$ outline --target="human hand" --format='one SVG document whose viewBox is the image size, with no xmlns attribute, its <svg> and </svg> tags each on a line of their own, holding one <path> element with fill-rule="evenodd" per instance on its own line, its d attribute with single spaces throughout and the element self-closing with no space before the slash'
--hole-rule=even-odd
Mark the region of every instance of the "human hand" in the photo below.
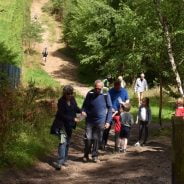
<svg viewBox="0 0 184 184">
<path fill-rule="evenodd" d="M 104 125 L 105 129 L 108 129 L 110 127 L 110 123 L 105 123 L 105 127 Z"/>
<path fill-rule="evenodd" d="M 75 119 L 74 117 L 74 121 L 77 123 L 80 122 L 80 119 L 76 117 Z"/>
<path fill-rule="evenodd" d="M 112 114 L 112 118 L 119 112 L 117 111 L 116 111 Z"/>
<path fill-rule="evenodd" d="M 82 111 L 81 114 L 82 116 L 87 117 L 87 116 L 86 112 Z"/>
</svg>

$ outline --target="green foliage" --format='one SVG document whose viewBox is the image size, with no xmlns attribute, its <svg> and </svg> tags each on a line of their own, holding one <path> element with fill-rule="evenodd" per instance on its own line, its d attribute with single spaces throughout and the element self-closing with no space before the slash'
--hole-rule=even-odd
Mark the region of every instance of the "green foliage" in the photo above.
<svg viewBox="0 0 184 184">
<path fill-rule="evenodd" d="M 14 64 L 17 56 L 14 52 L 13 54 L 12 51 L 6 47 L 4 43 L 0 43 L 0 63 L 5 63 Z"/>
<path fill-rule="evenodd" d="M 42 60 L 41 55 L 37 53 L 35 53 L 31 55 L 25 55 L 25 61 L 23 67 L 23 74 L 22 81 L 24 86 L 28 86 L 29 82 L 33 82 L 36 87 L 45 88 L 49 87 L 54 88 L 60 88 L 60 83 L 56 81 L 46 72 L 41 68 L 40 63 Z"/>
<path fill-rule="evenodd" d="M 165 81 L 164 85 L 166 86 L 174 84 L 175 80 L 172 73 L 171 66 L 168 60 L 168 56 L 162 29 L 155 7 L 154 1 L 139 0 L 131 1 L 125 1 L 121 0 L 117 1 L 93 0 L 63 0 L 64 32 L 64 37 L 67 44 L 75 51 L 77 58 L 82 66 L 81 70 L 84 68 L 82 72 L 89 75 L 89 73 L 85 72 L 85 68 L 92 67 L 99 77 L 109 74 L 115 77 L 118 75 L 124 75 L 126 80 L 131 83 L 138 73 L 142 71 L 146 72 L 148 82 L 154 84 L 155 82 L 158 84 L 161 77 Z M 184 79 L 183 66 L 183 57 L 184 53 L 182 45 L 183 45 L 183 35 L 184 29 L 183 25 L 184 15 L 183 11 L 184 2 L 177 0 L 177 3 L 170 0 L 166 1 L 161 1 L 161 10 L 163 14 L 168 20 L 170 32 L 171 33 L 173 50 L 175 54 L 175 58 L 182 80 Z"/>
<path fill-rule="evenodd" d="M 33 46 L 33 43 L 41 43 L 42 41 L 42 34 L 44 30 L 43 29 L 41 25 L 38 21 L 32 21 L 26 25 L 26 28 L 25 26 L 22 34 L 24 40 L 25 46 L 29 49 L 27 50 L 31 50 Z"/>
<path fill-rule="evenodd" d="M 55 91 L 50 88 L 44 89 L 37 89 L 34 85 L 30 84 L 28 89 L 20 89 L 16 91 L 12 91 L 5 88 L 1 89 L 0 102 L 0 151 L 0 162 L 1 167 L 6 166 L 14 165 L 20 167 L 26 166 L 32 164 L 37 158 L 42 157 L 49 153 L 53 148 L 55 146 L 54 141 L 55 143 L 54 137 L 49 135 L 50 127 L 55 113 L 55 109 L 53 105 L 58 97 L 58 91 Z"/>
<path fill-rule="evenodd" d="M 3 42 L 4 47 L 0 48 L 0 53 L 4 52 L 4 56 L 0 56 L 0 60 L 4 60 L 3 62 L 8 63 L 6 62 L 11 62 L 15 63 L 19 65 L 22 61 L 23 57 L 22 40 L 22 32 L 26 19 L 29 15 L 29 10 L 30 0 L 18 0 L 20 1 L 14 0 L 1 0 L 0 3 L 0 38 L 1 42 Z M 8 57 L 8 53 L 12 53 L 10 54 L 17 57 L 6 58 L 7 55 Z M 5 48 L 9 51 L 6 54 L 3 50 Z M 12 61 L 8 61 L 9 58 Z"/>
</svg>

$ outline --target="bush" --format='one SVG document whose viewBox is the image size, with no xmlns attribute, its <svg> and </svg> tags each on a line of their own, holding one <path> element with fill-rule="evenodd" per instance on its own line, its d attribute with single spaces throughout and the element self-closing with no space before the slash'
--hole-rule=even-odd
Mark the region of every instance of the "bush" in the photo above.
<svg viewBox="0 0 184 184">
<path fill-rule="evenodd" d="M 31 86 L 27 89 L 12 90 L 4 88 L 1 92 L 0 101 L 0 161 L 1 167 L 6 166 L 14 166 L 21 167 L 26 166 L 31 164 L 38 158 L 45 155 L 50 152 L 53 148 L 55 142 L 53 136 L 49 136 L 50 125 L 52 121 L 54 114 L 56 110 L 56 106 L 55 97 L 58 96 L 58 92 L 51 89 L 43 89 L 35 88 L 34 85 L 29 85 Z"/>
</svg>

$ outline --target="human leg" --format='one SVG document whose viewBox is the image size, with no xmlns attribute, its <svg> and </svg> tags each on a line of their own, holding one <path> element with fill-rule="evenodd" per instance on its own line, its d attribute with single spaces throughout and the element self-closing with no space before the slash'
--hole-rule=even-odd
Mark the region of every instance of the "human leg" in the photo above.
<svg viewBox="0 0 184 184">
<path fill-rule="evenodd" d="M 58 168 L 55 169 L 60 169 L 61 165 L 63 165 L 65 161 L 66 152 L 66 148 L 67 142 L 63 142 L 65 143 L 59 143 L 58 150 L 58 158 L 57 165 L 58 163 Z"/>
<path fill-rule="evenodd" d="M 92 157 L 94 158 L 98 158 L 98 151 L 99 145 L 99 141 L 101 137 L 102 131 L 103 133 L 104 125 L 105 124 L 98 124 L 94 126 L 93 129 L 93 133 L 92 131 L 93 135 L 92 134 L 93 138 L 93 142 L 92 153 Z"/>
<path fill-rule="evenodd" d="M 121 141 L 119 135 L 120 137 L 120 132 L 116 132 L 115 135 L 115 151 L 118 151 L 119 146 L 120 148 L 120 143 Z"/>
<path fill-rule="evenodd" d="M 142 137 L 142 135 L 144 128 L 144 124 L 141 120 L 139 126 L 139 137 L 138 139 L 139 143 Z"/>
<path fill-rule="evenodd" d="M 120 138 L 122 138 L 122 142 L 124 142 L 122 144 L 123 152 L 126 152 L 128 141 L 128 139 L 130 135 L 130 127 L 125 126 L 124 125 L 123 130 L 120 135 Z"/>
<path fill-rule="evenodd" d="M 143 144 L 146 144 L 148 136 L 148 122 L 144 122 L 144 127 L 145 131 L 144 140 Z"/>
<path fill-rule="evenodd" d="M 141 103 L 141 93 L 139 92 L 137 92 L 138 104 L 139 107 Z"/>
<path fill-rule="evenodd" d="M 103 133 L 102 142 L 103 147 L 104 146 L 108 145 L 107 144 L 108 139 L 110 130 L 111 129 L 111 125 L 108 127 L 110 128 L 104 129 Z"/>
<path fill-rule="evenodd" d="M 85 145 L 84 152 L 84 156 L 88 161 L 89 157 L 89 154 L 91 151 L 92 135 L 92 131 L 93 127 L 91 124 L 87 123 L 86 127 L 85 140 L 84 139 Z"/>
</svg>

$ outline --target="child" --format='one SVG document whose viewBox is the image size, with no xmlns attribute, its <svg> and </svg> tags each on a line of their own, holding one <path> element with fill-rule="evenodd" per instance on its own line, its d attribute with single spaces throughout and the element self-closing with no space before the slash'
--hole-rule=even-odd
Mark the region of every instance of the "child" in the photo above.
<svg viewBox="0 0 184 184">
<path fill-rule="evenodd" d="M 119 144 L 119 139 L 121 128 L 120 113 L 121 112 L 117 111 L 113 114 L 113 117 L 112 115 L 114 125 L 115 139 L 115 151 L 118 152 L 119 152 L 119 146 L 118 148 Z"/>
<path fill-rule="evenodd" d="M 120 115 L 121 127 L 119 144 L 120 153 L 121 152 L 125 153 L 127 148 L 128 140 L 128 139 L 130 135 L 130 131 L 131 127 L 134 122 L 133 120 L 133 116 L 129 113 L 131 107 L 130 103 L 125 103 L 125 104 L 121 106 L 121 113 Z"/>
<path fill-rule="evenodd" d="M 145 145 L 148 137 L 148 124 L 150 124 L 151 120 L 151 110 L 149 106 L 149 98 L 146 97 L 142 99 L 141 104 L 139 108 L 138 113 L 139 129 L 139 135 L 138 142 L 134 145 L 136 146 L 140 146 L 140 143 L 142 136 L 144 130 L 144 140 L 142 144 L 143 145 Z"/>
<path fill-rule="evenodd" d="M 184 117 L 184 98 L 178 98 L 176 102 L 176 106 L 175 115 L 177 117 Z"/>
</svg>

